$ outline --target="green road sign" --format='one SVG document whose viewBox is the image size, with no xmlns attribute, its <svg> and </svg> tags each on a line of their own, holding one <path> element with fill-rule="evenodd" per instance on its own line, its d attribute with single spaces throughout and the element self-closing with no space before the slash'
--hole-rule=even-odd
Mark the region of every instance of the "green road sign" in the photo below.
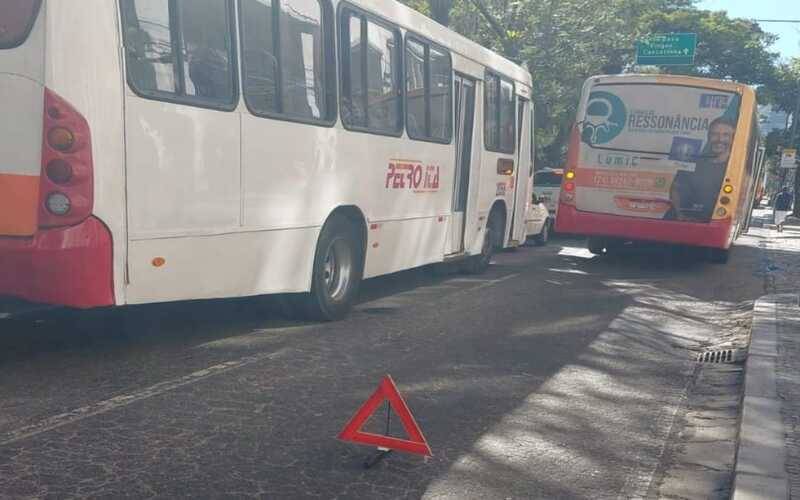
<svg viewBox="0 0 800 500">
<path fill-rule="evenodd" d="M 636 42 L 636 65 L 693 65 L 697 40 L 697 35 L 693 33 L 669 33 L 667 34 L 654 34 Z"/>
</svg>

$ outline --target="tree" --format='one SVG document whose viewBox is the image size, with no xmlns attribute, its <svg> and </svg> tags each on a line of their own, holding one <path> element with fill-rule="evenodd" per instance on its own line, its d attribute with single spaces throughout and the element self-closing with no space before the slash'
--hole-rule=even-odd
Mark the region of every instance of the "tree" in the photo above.
<svg viewBox="0 0 800 500">
<path fill-rule="evenodd" d="M 651 33 L 673 33 L 678 32 L 697 33 L 698 41 L 694 65 L 688 66 L 670 66 L 661 68 L 664 73 L 698 76 L 719 79 L 730 79 L 749 84 L 758 85 L 769 84 L 775 77 L 775 71 L 778 54 L 768 49 L 778 38 L 774 35 L 763 31 L 758 24 L 750 20 L 729 18 L 725 11 L 710 11 L 691 9 L 680 9 L 672 12 L 651 14 L 644 21 L 643 29 Z"/>
<path fill-rule="evenodd" d="M 690 7 L 690 0 L 611 0 L 603 3 L 587 0 L 470 0 L 454 4 L 451 16 L 451 27 L 484 45 L 499 51 L 516 62 L 527 65 L 533 76 L 537 154 L 537 166 L 561 166 L 583 81 L 593 74 L 619 73 L 632 62 L 634 44 L 642 18 L 646 15 Z"/>
<path fill-rule="evenodd" d="M 751 21 L 729 18 L 726 13 L 694 9 L 694 0 L 608 0 L 601 2 L 589 0 L 416 0 L 403 0 L 411 6 L 477 42 L 503 54 L 515 62 L 527 65 L 533 76 L 537 156 L 537 168 L 561 165 L 583 82 L 592 75 L 624 72 L 634 69 L 634 42 L 650 33 L 693 32 L 698 34 L 697 60 L 694 66 L 636 68 L 637 70 L 694 75 L 712 78 L 732 79 L 766 88 L 776 87 L 774 99 L 786 99 L 784 90 L 777 89 L 788 81 L 775 72 L 777 55 L 768 49 L 776 38 Z"/>
</svg>

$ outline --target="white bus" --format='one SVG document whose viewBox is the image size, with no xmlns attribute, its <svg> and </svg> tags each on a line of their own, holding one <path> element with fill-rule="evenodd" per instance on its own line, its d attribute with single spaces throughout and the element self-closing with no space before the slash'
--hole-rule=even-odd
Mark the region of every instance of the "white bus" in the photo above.
<svg viewBox="0 0 800 500">
<path fill-rule="evenodd" d="M 280 293 L 296 294 L 308 315 L 322 319 L 340 319 L 352 304 L 361 279 L 460 258 L 468 272 L 485 270 L 495 249 L 517 245 L 525 239 L 524 213 L 531 198 L 531 80 L 528 71 L 392 0 L 2 0 L 0 10 L 0 295 L 79 308 Z"/>
</svg>

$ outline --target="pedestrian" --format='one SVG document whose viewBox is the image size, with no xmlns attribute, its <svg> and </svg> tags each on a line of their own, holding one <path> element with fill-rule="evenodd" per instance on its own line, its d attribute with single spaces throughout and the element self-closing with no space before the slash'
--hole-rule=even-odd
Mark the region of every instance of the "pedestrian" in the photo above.
<svg viewBox="0 0 800 500">
<path fill-rule="evenodd" d="M 774 206 L 774 224 L 776 224 L 778 232 L 783 232 L 783 226 L 787 217 L 791 213 L 794 196 L 790 193 L 788 187 L 783 187 L 780 193 L 775 197 Z"/>
</svg>

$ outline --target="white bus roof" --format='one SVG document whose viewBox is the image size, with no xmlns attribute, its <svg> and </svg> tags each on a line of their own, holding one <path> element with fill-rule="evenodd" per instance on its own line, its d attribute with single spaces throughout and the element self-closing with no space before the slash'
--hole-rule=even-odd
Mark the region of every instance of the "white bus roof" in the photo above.
<svg viewBox="0 0 800 500">
<path fill-rule="evenodd" d="M 365 9 L 396 24 L 405 29 L 410 30 L 443 46 L 465 58 L 472 60 L 529 87 L 532 85 L 531 76 L 527 70 L 517 64 L 450 29 L 445 27 L 422 14 L 394 0 L 347 0 L 354 5 Z"/>
<path fill-rule="evenodd" d="M 733 91 L 743 91 L 750 88 L 746 85 L 732 80 L 723 80 L 691 76 L 663 74 L 644 74 L 630 73 L 632 74 L 610 75 L 598 75 L 590 77 L 587 81 L 587 84 L 606 84 L 638 82 L 643 83 L 656 83 L 700 86 Z"/>
</svg>

